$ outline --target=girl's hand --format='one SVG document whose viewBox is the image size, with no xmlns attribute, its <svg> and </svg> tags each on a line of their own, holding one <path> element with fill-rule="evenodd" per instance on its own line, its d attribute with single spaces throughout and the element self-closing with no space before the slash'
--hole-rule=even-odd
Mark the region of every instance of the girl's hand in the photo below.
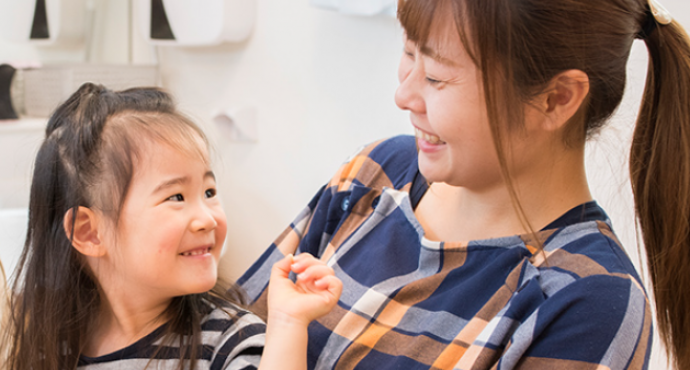
<svg viewBox="0 0 690 370">
<path fill-rule="evenodd" d="M 312 321 L 328 313 L 336 305 L 342 290 L 342 283 L 335 275 L 333 269 L 311 255 L 307 253 L 303 253 L 294 258 L 291 254 L 273 265 L 268 291 L 268 307 L 269 323 L 279 320 L 301 325 L 305 327 Z M 288 277 L 291 271 L 297 274 L 297 279 L 294 284 Z"/>
</svg>

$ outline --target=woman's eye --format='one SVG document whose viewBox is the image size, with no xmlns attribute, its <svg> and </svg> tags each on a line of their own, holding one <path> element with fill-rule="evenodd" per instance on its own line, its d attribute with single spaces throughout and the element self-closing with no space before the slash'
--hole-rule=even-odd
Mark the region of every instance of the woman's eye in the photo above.
<svg viewBox="0 0 690 370">
<path fill-rule="evenodd" d="M 182 194 L 176 194 L 168 198 L 167 199 L 167 200 L 176 201 L 184 201 L 184 198 Z"/>
<path fill-rule="evenodd" d="M 404 55 L 405 55 L 411 59 L 414 60 L 414 54 L 406 49 L 403 49 L 403 51 Z"/>
<path fill-rule="evenodd" d="M 428 77 L 426 77 L 427 82 L 432 85 L 440 84 L 443 81 L 438 80 Z"/>
<path fill-rule="evenodd" d="M 216 196 L 217 192 L 216 189 L 210 188 L 212 189 L 207 189 L 205 192 L 205 196 L 208 198 L 212 198 Z"/>
</svg>

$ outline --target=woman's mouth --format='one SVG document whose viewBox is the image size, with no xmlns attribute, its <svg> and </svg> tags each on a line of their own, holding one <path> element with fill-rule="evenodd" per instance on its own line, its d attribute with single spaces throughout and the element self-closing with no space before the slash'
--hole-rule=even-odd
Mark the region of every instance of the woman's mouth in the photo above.
<svg viewBox="0 0 690 370">
<path fill-rule="evenodd" d="M 415 128 L 415 135 L 418 140 L 423 140 L 432 145 L 438 145 L 447 144 L 439 138 L 440 137 L 425 132 L 416 127 Z"/>
</svg>

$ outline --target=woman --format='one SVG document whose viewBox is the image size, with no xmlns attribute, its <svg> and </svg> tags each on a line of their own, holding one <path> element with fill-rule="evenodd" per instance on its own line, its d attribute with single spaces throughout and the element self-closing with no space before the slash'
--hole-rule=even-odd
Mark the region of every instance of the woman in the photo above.
<svg viewBox="0 0 690 370">
<path fill-rule="evenodd" d="M 290 253 L 309 252 L 329 262 L 345 285 L 337 308 L 310 326 L 309 368 L 434 369 L 647 369 L 652 333 L 650 302 L 637 273 L 615 237 L 606 214 L 591 197 L 584 170 L 584 141 L 604 124 L 622 100 L 626 78 L 626 64 L 634 39 L 644 39 L 650 54 L 650 68 L 631 153 L 631 175 L 637 214 L 650 267 L 661 334 L 678 369 L 690 368 L 690 351 L 684 333 L 689 333 L 690 239 L 690 46 L 682 28 L 646 0 L 399 0 L 398 17 L 405 31 L 404 51 L 399 68 L 400 85 L 395 96 L 399 108 L 409 111 L 417 138 L 399 137 L 371 144 L 344 165 L 288 229 L 240 280 L 258 310 L 266 313 L 265 291 L 271 264 Z"/>
</svg>

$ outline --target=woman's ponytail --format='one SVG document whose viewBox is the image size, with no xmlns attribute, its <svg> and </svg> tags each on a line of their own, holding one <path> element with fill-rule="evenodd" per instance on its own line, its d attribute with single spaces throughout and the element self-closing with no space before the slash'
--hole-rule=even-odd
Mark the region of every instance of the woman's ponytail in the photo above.
<svg viewBox="0 0 690 370">
<path fill-rule="evenodd" d="M 690 369 L 690 40 L 684 30 L 675 22 L 665 25 L 653 23 L 650 29 L 648 20 L 641 33 L 650 52 L 646 85 L 633 139 L 630 158 L 630 172 L 638 222 L 641 229 L 654 291 L 660 335 L 677 369 Z M 649 11 L 648 18 L 654 21 Z"/>
</svg>

